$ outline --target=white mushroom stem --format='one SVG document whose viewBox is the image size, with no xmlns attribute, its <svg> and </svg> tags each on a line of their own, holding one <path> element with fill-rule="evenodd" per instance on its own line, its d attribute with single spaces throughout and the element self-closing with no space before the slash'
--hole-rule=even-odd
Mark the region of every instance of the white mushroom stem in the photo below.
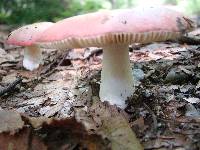
<svg viewBox="0 0 200 150">
<path fill-rule="evenodd" d="M 101 101 L 107 101 L 112 105 L 116 104 L 118 106 L 122 108 L 125 108 L 125 100 L 132 95 L 134 91 L 133 84 L 133 80 L 132 71 L 130 63 L 128 45 L 111 45 L 113 46 L 109 46 L 103 47 L 103 65 L 101 75 L 100 95 Z"/>
<path fill-rule="evenodd" d="M 34 46 L 29 46 L 25 47 L 24 53 L 23 66 L 27 69 L 32 71 L 33 70 L 38 68 L 42 61 L 42 50 L 37 46 L 32 45 Z"/>
</svg>

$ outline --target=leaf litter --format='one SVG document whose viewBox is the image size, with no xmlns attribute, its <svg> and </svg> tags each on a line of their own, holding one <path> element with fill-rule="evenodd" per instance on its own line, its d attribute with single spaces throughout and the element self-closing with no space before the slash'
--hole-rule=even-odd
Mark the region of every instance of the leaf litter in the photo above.
<svg viewBox="0 0 200 150">
<path fill-rule="evenodd" d="M 18 75 L 24 80 L 11 90 L 4 93 L 0 98 L 1 117 L 0 128 L 2 133 L 0 135 L 0 149 L 26 149 L 30 148 L 39 149 L 92 149 L 143 149 L 139 143 L 140 142 L 145 149 L 174 149 L 195 150 L 200 149 L 200 105 L 199 101 L 200 97 L 200 61 L 200 45 L 191 43 L 184 39 L 184 44 L 171 41 L 159 43 L 153 43 L 146 45 L 135 44 L 131 46 L 129 54 L 132 63 L 134 63 L 133 75 L 135 76 L 135 90 L 134 95 L 127 100 L 128 107 L 124 111 L 99 101 L 98 95 L 100 83 L 100 75 L 102 56 L 102 48 L 72 49 L 65 52 L 60 52 L 56 50 L 43 50 L 44 62 L 39 69 L 32 72 L 25 70 L 22 66 L 22 47 L 13 47 L 3 43 L 0 49 L 0 90 L 4 89 L 17 80 Z M 190 36 L 195 36 L 195 43 L 199 37 L 199 29 L 191 33 Z M 7 32 L 1 36 L 6 36 Z"/>
</svg>

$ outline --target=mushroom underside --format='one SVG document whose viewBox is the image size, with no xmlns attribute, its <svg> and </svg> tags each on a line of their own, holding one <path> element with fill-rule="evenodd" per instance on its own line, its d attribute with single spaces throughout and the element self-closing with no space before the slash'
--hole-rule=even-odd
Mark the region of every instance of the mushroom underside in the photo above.
<svg viewBox="0 0 200 150">
<path fill-rule="evenodd" d="M 80 37 L 76 36 L 69 37 L 65 39 L 61 40 L 57 40 L 49 42 L 37 42 L 37 43 L 40 47 L 49 48 L 62 49 L 71 48 L 75 48 L 94 47 L 103 47 L 108 45 L 121 44 L 143 43 L 148 43 L 154 41 L 163 41 L 171 39 L 175 39 L 180 36 L 180 32 L 160 31 L 149 31 L 151 32 L 135 33 L 128 33 L 124 32 L 114 33 L 106 33 L 102 35 L 97 35 Z"/>
</svg>

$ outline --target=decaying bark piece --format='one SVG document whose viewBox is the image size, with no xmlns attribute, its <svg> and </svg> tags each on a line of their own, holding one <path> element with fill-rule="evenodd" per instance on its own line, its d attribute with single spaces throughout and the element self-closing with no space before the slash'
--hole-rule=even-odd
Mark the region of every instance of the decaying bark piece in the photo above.
<svg viewBox="0 0 200 150">
<path fill-rule="evenodd" d="M 107 138 L 111 141 L 111 146 L 112 150 L 143 150 L 143 148 L 132 129 L 130 127 L 126 119 L 125 118 L 124 113 L 121 111 L 115 106 L 108 105 L 107 103 L 103 103 L 95 97 L 93 99 L 94 102 L 91 108 L 89 108 L 89 113 L 84 112 L 82 109 L 76 110 L 75 111 L 76 118 L 77 120 L 82 122 L 88 130 L 97 132 L 98 133 Z"/>
<path fill-rule="evenodd" d="M 18 112 L 4 111 L 0 111 L 0 150 L 25 150 L 29 149 L 40 150 L 53 150 L 76 149 L 99 150 L 109 150 L 109 141 L 102 138 L 102 136 L 95 134 L 89 134 L 85 128 L 82 123 L 77 122 L 76 118 L 70 118 L 60 119 L 40 117 L 41 118 L 31 118 L 24 115 L 22 117 Z"/>
</svg>

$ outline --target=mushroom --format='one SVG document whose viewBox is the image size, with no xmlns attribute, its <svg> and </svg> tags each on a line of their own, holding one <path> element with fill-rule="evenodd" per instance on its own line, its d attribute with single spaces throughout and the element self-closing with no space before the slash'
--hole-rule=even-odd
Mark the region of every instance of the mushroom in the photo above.
<svg viewBox="0 0 200 150">
<path fill-rule="evenodd" d="M 129 56 L 129 51 L 128 46 L 134 42 L 141 43 L 146 43 L 156 41 L 163 41 L 177 38 L 183 33 L 187 32 L 192 29 L 192 21 L 182 15 L 182 14 L 164 7 L 140 7 L 133 9 L 110 10 L 105 10 L 93 13 L 71 17 L 60 21 L 56 23 L 45 31 L 43 33 L 39 39 L 37 39 L 37 43 L 42 47 L 49 48 L 63 49 L 70 48 L 99 47 L 103 47 L 103 65 L 101 74 L 100 97 L 101 101 L 108 101 L 111 105 L 115 104 L 121 108 L 125 108 L 125 100 L 133 94 L 134 90 L 132 72 Z"/>
<path fill-rule="evenodd" d="M 41 23 L 36 23 L 24 26 L 13 31 L 9 34 L 7 41 L 8 44 L 16 45 L 21 46 L 25 46 L 24 54 L 23 65 L 26 69 L 31 70 L 33 70 L 39 67 L 39 65 L 42 61 L 42 52 L 40 48 L 34 43 L 35 41 L 45 29 L 49 28 L 54 23 L 50 22 L 39 22 Z"/>
</svg>

